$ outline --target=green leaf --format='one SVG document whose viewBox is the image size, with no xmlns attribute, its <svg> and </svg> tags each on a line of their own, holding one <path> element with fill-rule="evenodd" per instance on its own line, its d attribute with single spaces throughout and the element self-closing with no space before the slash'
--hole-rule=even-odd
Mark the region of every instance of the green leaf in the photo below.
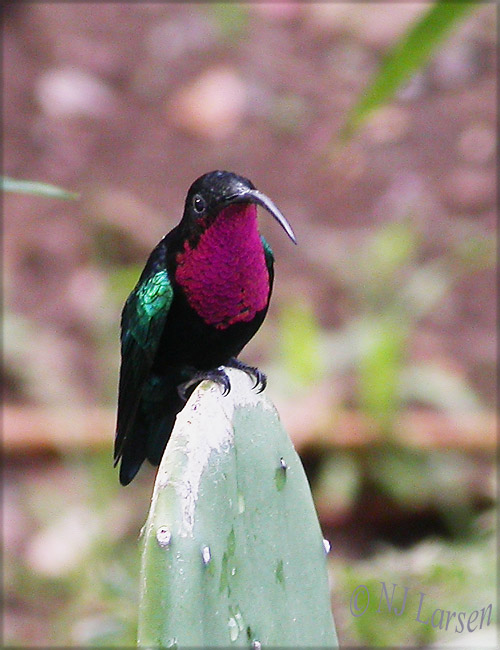
<svg viewBox="0 0 500 650">
<path fill-rule="evenodd" d="M 323 373 L 324 365 L 320 349 L 320 330 L 313 311 L 308 305 L 297 301 L 287 303 L 281 314 L 281 353 L 289 376 L 294 378 L 301 385 L 306 385 L 316 380 Z"/>
<path fill-rule="evenodd" d="M 372 111 L 391 98 L 397 90 L 404 82 L 408 81 L 413 74 L 426 63 L 438 45 L 456 23 L 478 4 L 474 2 L 449 2 L 442 0 L 433 4 L 417 22 L 412 26 L 387 55 L 378 73 L 366 91 L 352 109 L 349 114 L 341 134 L 342 139 L 348 139 Z"/>
<path fill-rule="evenodd" d="M 393 275 L 414 258 L 419 242 L 417 233 L 410 222 L 403 223 L 387 223 L 376 231 L 368 242 L 362 260 L 365 264 L 367 278 L 373 274 L 380 278 L 382 282 L 387 282 Z"/>
<path fill-rule="evenodd" d="M 121 307 L 136 284 L 143 268 L 142 264 L 129 264 L 129 265 L 112 268 L 108 273 L 107 296 L 112 303 Z"/>
<path fill-rule="evenodd" d="M 1 177 L 2 183 L 2 190 L 5 192 L 11 192 L 41 196 L 66 200 L 75 200 L 79 198 L 79 194 L 65 190 L 54 185 L 38 182 L 15 179 L 3 176 Z"/>
<path fill-rule="evenodd" d="M 247 8 L 244 4 L 228 2 L 215 2 L 209 4 L 209 8 L 214 18 L 217 23 L 223 37 L 228 40 L 239 37 L 242 33 L 248 22 L 248 12 Z"/>
<path fill-rule="evenodd" d="M 359 338 L 358 343 L 361 353 L 358 365 L 358 401 L 362 412 L 376 419 L 381 427 L 389 428 L 400 404 L 399 395 L 400 375 L 407 347 L 407 329 L 404 323 L 399 319 L 388 315 L 375 318 L 368 317 L 359 323 Z"/>
</svg>

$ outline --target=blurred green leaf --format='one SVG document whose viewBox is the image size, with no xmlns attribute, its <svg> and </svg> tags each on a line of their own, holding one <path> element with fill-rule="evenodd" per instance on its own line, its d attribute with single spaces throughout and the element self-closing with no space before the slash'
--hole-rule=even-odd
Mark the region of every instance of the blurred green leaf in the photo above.
<svg viewBox="0 0 500 650">
<path fill-rule="evenodd" d="M 478 2 L 450 2 L 442 0 L 433 4 L 417 22 L 413 24 L 387 55 L 375 78 L 349 113 L 346 123 L 341 134 L 341 138 L 345 139 L 349 138 L 370 113 L 392 97 L 398 88 L 412 76 L 419 68 L 423 66 L 446 35 L 471 9 L 477 6 Z"/>
<path fill-rule="evenodd" d="M 429 480 L 428 471 L 429 454 L 416 450 L 391 446 L 373 453 L 370 457 L 370 470 L 378 486 L 389 496 L 409 510 L 419 509 L 429 504 L 433 497 L 434 487 Z"/>
<path fill-rule="evenodd" d="M 235 38 L 242 32 L 248 21 L 248 12 L 245 4 L 230 2 L 215 2 L 209 4 L 209 9 L 212 13 L 223 35 L 226 39 Z"/>
<path fill-rule="evenodd" d="M 385 282 L 389 278 L 403 265 L 413 259 L 419 243 L 418 238 L 411 223 L 390 223 L 377 230 L 367 243 L 365 253 L 361 258 L 368 273 L 376 275 Z"/>
<path fill-rule="evenodd" d="M 410 220 L 400 223 L 389 223 L 377 229 L 361 246 L 360 254 L 356 257 L 358 280 L 353 286 L 353 293 L 358 296 L 362 307 L 376 313 L 383 311 L 393 311 L 401 289 L 416 259 L 421 243 L 421 239 Z"/>
<path fill-rule="evenodd" d="M 108 294 L 110 299 L 117 304 L 122 305 L 135 286 L 140 276 L 143 266 L 142 264 L 130 264 L 132 265 L 122 266 L 111 270 L 108 277 Z"/>
<path fill-rule="evenodd" d="M 324 366 L 320 352 L 320 330 L 313 311 L 309 306 L 297 301 L 286 305 L 282 310 L 280 319 L 281 331 L 281 352 L 287 372 L 301 384 L 306 385 L 317 379 L 319 374 L 323 374 Z"/>
<path fill-rule="evenodd" d="M 414 511 L 426 508 L 435 508 L 440 512 L 449 531 L 454 537 L 466 535 L 471 532 L 475 514 L 471 502 L 468 480 L 478 470 L 474 466 L 474 461 L 455 450 L 437 451 L 431 452 L 387 445 L 384 448 L 370 455 L 370 471 L 376 484 L 388 495 L 406 510 Z"/>
<path fill-rule="evenodd" d="M 377 420 L 382 427 L 389 427 L 399 407 L 399 379 L 404 359 L 407 340 L 407 332 L 405 324 L 396 318 L 386 315 L 379 318 L 364 318 L 359 324 L 359 337 L 360 355 L 358 363 L 358 401 L 363 412 Z"/>
<path fill-rule="evenodd" d="M 49 198 L 54 198 L 66 200 L 77 200 L 80 195 L 76 193 L 65 190 L 56 186 L 44 183 L 38 182 L 15 179 L 3 176 L 2 179 L 2 188 L 4 192 L 11 192 L 41 196 Z"/>
</svg>

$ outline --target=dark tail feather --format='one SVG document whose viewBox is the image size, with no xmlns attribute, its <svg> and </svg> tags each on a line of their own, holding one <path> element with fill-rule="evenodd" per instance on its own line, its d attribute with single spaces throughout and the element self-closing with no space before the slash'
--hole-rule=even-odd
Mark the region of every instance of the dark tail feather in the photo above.
<svg viewBox="0 0 500 650">
<path fill-rule="evenodd" d="M 126 486 L 131 482 L 139 470 L 146 457 L 145 444 L 144 436 L 138 436 L 134 436 L 134 439 L 130 441 L 130 443 L 125 445 L 122 456 L 119 474 L 119 478 L 121 485 Z"/>
<path fill-rule="evenodd" d="M 161 405 L 161 410 L 156 412 L 156 417 L 151 417 L 147 433 L 146 456 L 150 463 L 154 465 L 159 465 L 174 425 L 176 416 L 182 409 L 185 403 L 179 396 L 176 389 L 169 391 Z"/>
<path fill-rule="evenodd" d="M 185 403 L 179 396 L 176 388 L 170 387 L 166 390 L 161 390 L 159 382 L 154 386 L 154 390 L 147 391 L 141 400 L 133 425 L 127 433 L 122 446 L 119 478 L 121 485 L 128 485 L 136 475 L 145 459 L 149 460 L 153 465 L 159 465 L 175 422 L 176 415 L 183 407 Z M 116 462 L 120 461 L 118 456 Z M 161 388 L 165 389 L 164 384 Z"/>
</svg>

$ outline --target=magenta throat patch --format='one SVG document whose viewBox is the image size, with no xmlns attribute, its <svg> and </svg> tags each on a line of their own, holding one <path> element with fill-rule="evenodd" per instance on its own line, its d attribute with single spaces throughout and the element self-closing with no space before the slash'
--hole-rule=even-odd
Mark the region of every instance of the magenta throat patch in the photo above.
<svg viewBox="0 0 500 650">
<path fill-rule="evenodd" d="M 257 224 L 257 207 L 252 204 L 236 204 L 223 209 L 212 224 L 201 234 L 196 248 L 191 248 L 187 241 L 184 246 L 184 251 L 178 254 L 175 277 L 178 284 L 183 288 L 189 304 L 207 324 L 214 326 L 218 329 L 225 329 L 234 323 L 251 321 L 257 313 L 266 307 L 269 294 L 269 276 L 266 265 L 264 252 Z"/>
</svg>

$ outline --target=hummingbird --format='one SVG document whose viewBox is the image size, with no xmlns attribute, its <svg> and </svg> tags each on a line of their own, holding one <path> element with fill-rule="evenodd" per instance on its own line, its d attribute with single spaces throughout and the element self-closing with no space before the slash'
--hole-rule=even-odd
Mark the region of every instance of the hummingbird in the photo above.
<svg viewBox="0 0 500 650">
<path fill-rule="evenodd" d="M 247 179 L 232 172 L 218 170 L 206 173 L 193 182 L 187 194 L 182 220 L 153 249 L 135 287 L 126 300 L 121 317 L 121 359 L 114 458 L 115 467 L 121 460 L 119 479 L 122 486 L 130 483 L 146 459 L 153 465 L 159 464 L 174 425 L 175 419 L 196 386 L 205 378 L 218 383 L 226 395 L 230 390 L 230 381 L 224 367 L 239 368 L 253 378 L 255 390 L 262 391 L 266 385 L 266 375 L 257 368 L 247 365 L 238 359 L 240 352 L 261 326 L 268 309 L 274 278 L 272 249 L 258 231 L 257 206 L 261 206 L 271 214 L 296 245 L 296 238 L 289 223 L 273 202 Z"/>
</svg>

